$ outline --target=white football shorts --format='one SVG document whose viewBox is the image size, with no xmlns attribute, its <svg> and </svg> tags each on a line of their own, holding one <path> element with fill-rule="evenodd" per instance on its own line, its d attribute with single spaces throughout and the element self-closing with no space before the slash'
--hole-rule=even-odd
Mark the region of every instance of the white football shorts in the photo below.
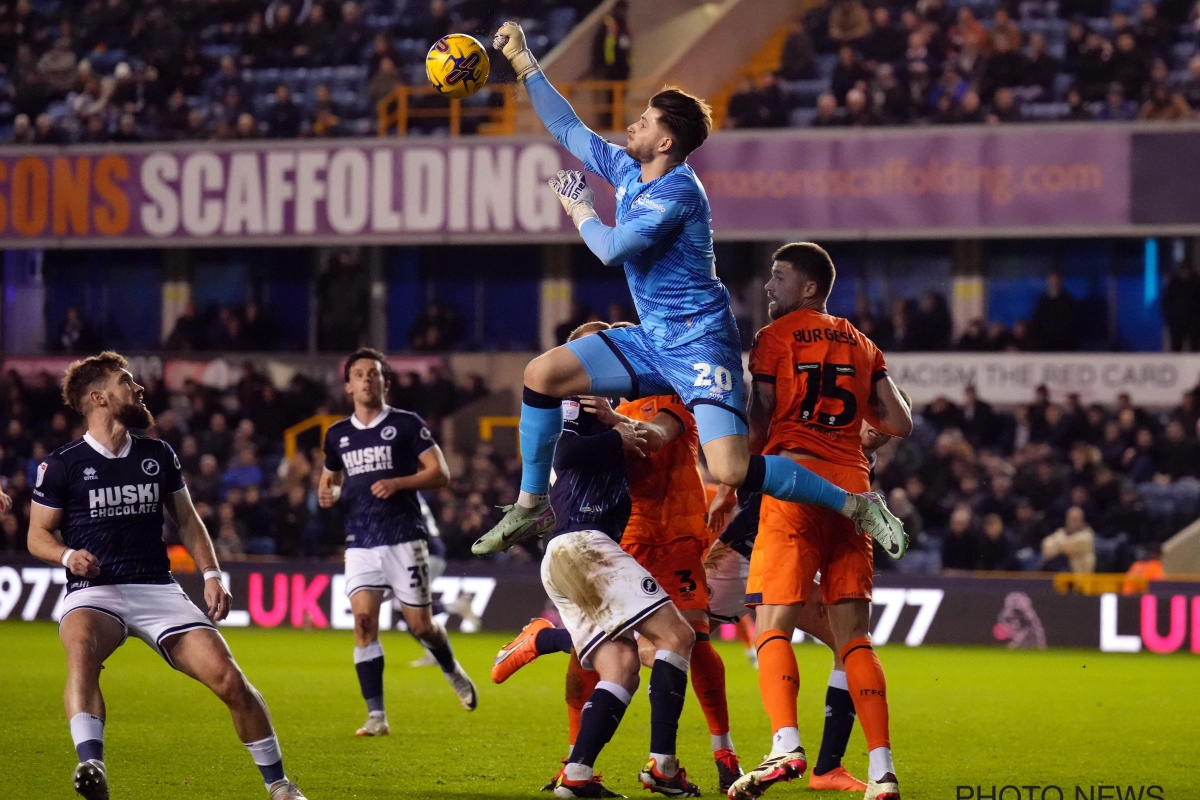
<svg viewBox="0 0 1200 800">
<path fill-rule="evenodd" d="M 167 638 L 193 629 L 206 628 L 215 629 L 214 625 L 194 603 L 176 582 L 166 584 L 125 584 L 87 587 L 70 592 L 63 602 L 62 619 L 74 611 L 85 609 L 96 611 L 116 618 L 125 628 L 125 638 L 131 634 L 142 640 L 157 651 L 171 666 L 175 666 L 162 644 Z"/>
<path fill-rule="evenodd" d="M 349 547 L 345 552 L 345 568 L 346 590 L 348 598 L 360 590 L 370 589 L 383 592 L 383 600 L 395 599 L 404 605 L 415 607 L 430 606 L 432 601 L 430 585 L 433 579 L 427 545 L 423 539 L 404 543 L 367 548 Z"/>
<path fill-rule="evenodd" d="M 541 566 L 541 575 L 544 588 L 559 612 L 564 626 L 569 632 L 583 668 L 592 669 L 591 655 L 598 645 L 607 640 L 625 637 L 633 641 L 633 628 L 657 609 L 670 602 L 670 598 L 650 573 L 606 534 L 596 531 L 581 531 L 559 535 L 548 544 Z"/>
<path fill-rule="evenodd" d="M 725 623 L 735 623 L 749 611 L 745 605 L 745 594 L 749 571 L 750 560 L 722 542 L 716 542 L 710 550 L 705 562 L 706 581 L 710 592 L 709 614 L 713 618 Z"/>
</svg>

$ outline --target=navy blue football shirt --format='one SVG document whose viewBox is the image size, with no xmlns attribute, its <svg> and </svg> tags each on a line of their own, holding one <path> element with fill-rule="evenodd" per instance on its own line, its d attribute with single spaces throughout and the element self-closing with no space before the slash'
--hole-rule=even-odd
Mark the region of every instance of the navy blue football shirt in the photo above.
<svg viewBox="0 0 1200 800">
<path fill-rule="evenodd" d="M 115 455 L 88 434 L 54 452 L 39 466 L 33 490 L 33 502 L 63 512 L 60 529 L 65 545 L 76 550 L 88 550 L 100 563 L 100 575 L 88 579 L 67 572 L 67 592 L 92 586 L 123 584 L 166 584 L 174 582 L 163 536 L 163 504 L 172 494 L 185 488 L 179 461 L 171 446 L 160 440 L 131 434 L 125 448 Z"/>
<path fill-rule="evenodd" d="M 371 486 L 378 480 L 409 476 L 419 471 L 421 455 L 435 445 L 431 432 L 419 415 L 384 405 L 383 411 L 366 426 L 353 415 L 334 424 L 328 431 L 324 442 L 325 468 L 331 472 L 345 472 L 341 496 L 347 505 L 346 530 L 346 546 L 367 548 L 427 539 L 428 533 L 417 490 L 398 491 L 384 500 L 371 494 Z"/>
<path fill-rule="evenodd" d="M 601 424 L 594 415 L 583 410 L 577 397 L 563 400 L 564 428 L 555 451 L 554 478 L 550 488 L 550 501 L 556 517 L 556 526 L 548 538 L 575 531 L 596 530 L 619 542 L 629 518 L 631 507 L 622 439 L 618 432 Z"/>
</svg>

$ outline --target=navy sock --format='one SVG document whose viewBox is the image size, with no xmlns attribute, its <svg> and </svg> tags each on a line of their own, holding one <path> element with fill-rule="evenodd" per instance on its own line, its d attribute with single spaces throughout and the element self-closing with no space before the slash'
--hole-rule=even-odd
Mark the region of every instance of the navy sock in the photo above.
<svg viewBox="0 0 1200 800">
<path fill-rule="evenodd" d="M 813 774 L 820 775 L 825 774 L 841 765 L 855 721 L 856 714 L 851 695 L 848 690 L 830 685 L 827 689 L 824 728 L 818 757 Z"/>
<path fill-rule="evenodd" d="M 649 689 L 651 709 L 651 734 L 650 753 L 672 755 L 676 753 L 676 740 L 679 718 L 682 712 L 688 684 L 687 673 L 688 662 L 684 657 L 669 651 L 659 650 L 652 668 Z"/>
<path fill-rule="evenodd" d="M 384 656 L 382 647 L 379 642 L 374 642 L 369 645 L 361 647 L 356 646 L 354 652 L 356 669 L 362 695 L 367 703 L 370 712 L 384 712 L 384 692 L 383 688 Z"/>
<path fill-rule="evenodd" d="M 631 698 L 629 694 L 621 686 L 608 682 L 600 681 L 584 706 L 581 714 L 579 731 L 568 762 L 583 764 L 592 768 L 599 754 L 615 733 Z"/>
<path fill-rule="evenodd" d="M 454 672 L 455 666 L 455 660 L 452 649 L 447 638 L 443 638 L 443 640 L 439 645 L 433 646 L 423 643 L 423 644 L 435 658 L 439 666 L 444 673 Z"/>
<path fill-rule="evenodd" d="M 80 762 L 84 762 L 92 759 L 103 762 L 104 758 L 104 745 L 103 740 L 88 740 L 77 743 L 75 747 Z"/>
<path fill-rule="evenodd" d="M 521 490 L 533 494 L 544 494 L 548 492 L 550 474 L 556 443 L 561 435 L 563 422 L 561 400 L 524 387 L 519 429 L 522 454 L 522 473 Z"/>
<path fill-rule="evenodd" d="M 557 628 L 544 628 L 535 635 L 535 647 L 539 656 L 554 653 L 570 653 L 573 647 L 572 639 L 568 630 Z"/>
<path fill-rule="evenodd" d="M 282 760 L 273 764 L 267 765 L 258 765 L 265 784 L 270 785 L 280 780 L 283 780 L 285 776 Z"/>
<path fill-rule="evenodd" d="M 777 499 L 799 503 L 817 504 L 839 512 L 843 509 L 847 492 L 810 470 L 783 456 L 751 456 L 746 478 L 741 488 L 751 492 L 760 491 Z"/>
</svg>

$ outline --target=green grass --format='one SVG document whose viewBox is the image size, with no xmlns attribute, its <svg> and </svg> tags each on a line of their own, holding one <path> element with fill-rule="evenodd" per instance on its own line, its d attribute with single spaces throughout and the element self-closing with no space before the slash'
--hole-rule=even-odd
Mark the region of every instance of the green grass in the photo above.
<svg viewBox="0 0 1200 800">
<path fill-rule="evenodd" d="M 1169 799 L 1195 797 L 1184 778 L 1200 701 L 1194 656 L 1110 655 L 1080 651 L 1014 652 L 992 649 L 888 646 L 879 650 L 889 678 L 893 746 L 906 799 L 955 798 L 956 784 L 1062 785 L 1072 800 L 1074 784 L 1159 784 Z M 487 679 L 492 657 L 505 638 L 498 635 L 454 635 L 457 655 L 480 685 L 480 707 L 473 715 L 463 712 L 437 670 L 407 667 L 422 651 L 403 634 L 388 634 L 386 686 L 392 737 L 359 740 L 351 735 L 366 715 L 352 667 L 351 636 L 343 631 L 227 630 L 227 638 L 244 669 L 271 706 L 289 772 L 312 798 L 532 798 L 565 752 L 564 657 L 544 658 L 499 687 Z M 263 797 L 258 772 L 236 738 L 222 705 L 202 687 L 168 668 L 151 650 L 133 638 L 112 657 L 102 679 L 108 705 L 107 757 L 114 800 Z M 5 799 L 75 798 L 68 782 L 75 760 L 60 700 L 66 667 L 52 624 L 0 624 L 0 780 Z M 727 666 L 734 741 L 746 761 L 755 761 L 769 745 L 769 727 L 758 696 L 756 676 L 735 644 L 719 645 Z M 611 788 L 631 796 L 647 796 L 635 780 L 648 746 L 648 702 L 640 690 L 620 729 L 598 764 Z M 817 645 L 798 646 L 802 680 L 800 704 L 802 736 L 813 760 L 819 745 L 829 654 Z M 694 698 L 689 697 L 680 732 L 680 758 L 708 797 L 717 795 L 706 727 Z M 846 766 L 861 776 L 866 770 L 865 743 L 856 728 Z M 822 797 L 796 784 L 771 790 L 770 797 Z"/>
</svg>

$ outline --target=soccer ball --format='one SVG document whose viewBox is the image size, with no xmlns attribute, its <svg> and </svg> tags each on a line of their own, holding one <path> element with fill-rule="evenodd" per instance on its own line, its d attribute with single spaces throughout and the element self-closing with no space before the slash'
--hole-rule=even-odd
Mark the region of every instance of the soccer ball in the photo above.
<svg viewBox="0 0 1200 800">
<path fill-rule="evenodd" d="M 472 95 L 486 84 L 490 71 L 490 62 L 486 51 L 479 41 L 467 34 L 450 34 L 436 41 L 428 53 L 426 61 L 427 77 L 443 96 L 454 99 L 460 99 Z"/>
</svg>

